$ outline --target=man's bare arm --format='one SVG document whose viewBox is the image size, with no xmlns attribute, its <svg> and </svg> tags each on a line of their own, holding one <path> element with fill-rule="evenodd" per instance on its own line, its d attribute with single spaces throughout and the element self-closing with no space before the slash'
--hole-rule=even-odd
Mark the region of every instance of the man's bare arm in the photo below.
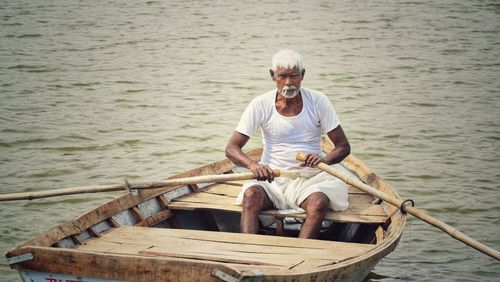
<svg viewBox="0 0 500 282">
<path fill-rule="evenodd" d="M 351 148 L 346 136 L 340 124 L 338 127 L 327 133 L 328 136 L 335 146 L 336 147 L 323 158 L 324 162 L 329 165 L 341 162 L 344 159 L 350 154 Z"/>
<path fill-rule="evenodd" d="M 325 163 L 329 165 L 341 162 L 343 159 L 349 155 L 351 150 L 350 145 L 344 132 L 340 125 L 334 129 L 327 133 L 328 136 L 335 146 L 336 147 L 325 156 L 321 157 L 315 154 L 307 154 L 306 159 L 304 162 L 306 166 L 312 167 L 316 165 L 321 162 Z"/>
<path fill-rule="evenodd" d="M 243 146 L 247 143 L 250 138 L 247 136 L 236 131 L 234 131 L 226 147 L 225 151 L 226 157 L 232 161 L 239 166 L 247 168 L 251 171 L 256 175 L 258 180 L 266 180 L 270 182 L 274 181 L 274 175 L 273 170 L 269 167 L 265 165 L 259 163 L 249 158 L 242 150 Z"/>
</svg>

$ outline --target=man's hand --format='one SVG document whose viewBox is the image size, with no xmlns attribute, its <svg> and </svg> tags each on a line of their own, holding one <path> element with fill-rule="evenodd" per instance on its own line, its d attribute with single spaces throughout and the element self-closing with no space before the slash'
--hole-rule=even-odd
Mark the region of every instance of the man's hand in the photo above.
<svg viewBox="0 0 500 282">
<path fill-rule="evenodd" d="M 247 156 L 242 152 L 242 147 L 246 144 L 250 137 L 247 136 L 236 131 L 234 131 L 232 136 L 229 141 L 226 147 L 226 156 L 237 165 L 248 168 L 251 172 L 255 174 L 258 180 L 263 181 L 267 180 L 270 184 L 275 178 L 274 172 L 271 168 L 265 165 L 260 164 Z"/>
<path fill-rule="evenodd" d="M 324 162 L 323 158 L 318 155 L 319 154 L 310 153 L 306 155 L 306 159 L 305 160 L 301 165 L 303 166 L 314 167 L 320 163 L 320 162 Z"/>
<path fill-rule="evenodd" d="M 265 181 L 267 180 L 270 184 L 274 179 L 275 177 L 274 172 L 270 167 L 262 164 L 256 163 L 250 164 L 247 168 L 257 176 L 257 180 L 261 181 Z"/>
</svg>

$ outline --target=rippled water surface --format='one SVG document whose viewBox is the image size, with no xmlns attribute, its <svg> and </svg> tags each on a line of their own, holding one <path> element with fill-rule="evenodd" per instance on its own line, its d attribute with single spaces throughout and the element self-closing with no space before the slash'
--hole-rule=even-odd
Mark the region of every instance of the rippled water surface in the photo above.
<svg viewBox="0 0 500 282">
<path fill-rule="evenodd" d="M 158 180 L 178 172 L 224 158 L 224 147 L 246 104 L 255 96 L 273 88 L 268 72 L 271 56 L 285 46 L 303 53 L 307 72 L 303 85 L 326 93 L 338 112 L 355 154 L 392 185 L 405 198 L 412 198 L 418 207 L 496 249 L 500 249 L 500 165 L 500 3 L 496 1 L 271 1 L 54 1 L 2 0 L 0 11 L 0 193 L 118 182 L 125 176 L 134 181 Z M 500 264 L 417 220 L 411 220 L 397 249 L 380 263 L 369 276 L 371 281 L 499 281 Z M 2 253 L 46 229 L 116 197 L 117 192 L 4 203 L 0 204 L 0 249 Z M 0 281 L 17 281 L 19 276 L 1 259 Z M 247 147 L 257 147 L 261 140 L 256 135 Z"/>
</svg>

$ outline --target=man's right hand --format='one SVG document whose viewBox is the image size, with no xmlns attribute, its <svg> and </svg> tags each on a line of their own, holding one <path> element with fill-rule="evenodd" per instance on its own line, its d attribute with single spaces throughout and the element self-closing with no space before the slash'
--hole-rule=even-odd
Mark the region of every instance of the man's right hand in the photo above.
<svg viewBox="0 0 500 282">
<path fill-rule="evenodd" d="M 261 181 L 267 181 L 271 183 L 275 177 L 273 170 L 269 167 L 265 165 L 259 163 L 251 159 L 242 152 L 242 147 L 246 144 L 250 137 L 247 136 L 236 131 L 234 131 L 226 147 L 225 153 L 228 158 L 236 164 L 240 166 L 248 168 L 252 172 L 256 175 L 257 179 Z"/>
<path fill-rule="evenodd" d="M 257 180 L 261 181 L 265 181 L 267 180 L 270 184 L 274 179 L 275 177 L 274 172 L 270 167 L 259 163 L 254 163 L 250 165 L 247 168 L 257 176 Z"/>
</svg>

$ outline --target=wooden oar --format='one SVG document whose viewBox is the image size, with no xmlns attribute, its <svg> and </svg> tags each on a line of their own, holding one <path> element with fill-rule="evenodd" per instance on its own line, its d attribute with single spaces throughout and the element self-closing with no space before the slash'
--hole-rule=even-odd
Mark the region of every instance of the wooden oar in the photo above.
<svg viewBox="0 0 500 282">
<path fill-rule="evenodd" d="M 455 228 L 433 217 L 418 209 L 408 205 L 408 201 L 403 204 L 403 201 L 393 197 L 362 182 L 346 175 L 338 171 L 334 168 L 324 163 L 319 163 L 316 167 L 340 179 L 346 183 L 355 187 L 363 191 L 392 205 L 402 209 L 402 211 L 406 212 L 440 229 L 452 237 L 470 246 L 475 249 L 500 261 L 500 252 L 497 251 L 471 238 L 459 231 Z M 306 155 L 302 153 L 298 153 L 296 157 L 297 160 L 305 161 Z"/>
<path fill-rule="evenodd" d="M 180 186 L 192 184 L 207 183 L 221 182 L 253 179 L 257 177 L 251 172 L 245 172 L 243 173 L 226 174 L 216 175 L 205 175 L 183 178 L 178 178 L 146 183 L 138 183 L 132 184 L 127 182 L 122 184 L 97 185 L 77 187 L 57 189 L 41 191 L 6 194 L 0 195 L 0 201 L 26 200 L 65 195 L 104 192 L 137 189 L 149 189 L 167 187 Z M 281 174 L 279 170 L 274 170 L 275 177 L 279 177 Z"/>
</svg>

